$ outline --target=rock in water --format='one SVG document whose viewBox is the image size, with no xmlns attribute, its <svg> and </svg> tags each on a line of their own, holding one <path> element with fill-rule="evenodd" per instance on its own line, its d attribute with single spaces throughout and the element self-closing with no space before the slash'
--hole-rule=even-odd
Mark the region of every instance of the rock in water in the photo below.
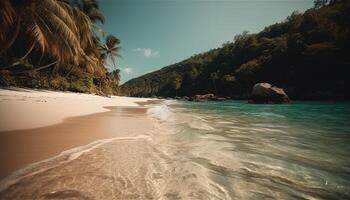
<svg viewBox="0 0 350 200">
<path fill-rule="evenodd" d="M 285 92 L 282 88 L 279 88 L 274 86 L 270 88 L 270 99 L 272 102 L 281 103 L 286 103 L 290 102 L 290 100 L 286 93 Z"/>
<path fill-rule="evenodd" d="M 272 88 L 271 84 L 267 83 L 259 83 L 255 84 L 252 91 L 251 100 L 250 102 L 253 103 L 286 103 L 290 102 L 290 99 L 289 98 L 282 88 L 277 87 L 273 86 Z"/>
<path fill-rule="evenodd" d="M 269 92 L 269 89 L 272 87 L 271 84 L 267 83 L 258 83 L 254 85 L 252 93 L 253 96 L 268 96 Z"/>
<path fill-rule="evenodd" d="M 208 93 L 210 94 L 200 95 L 196 95 L 190 98 L 187 97 L 187 100 L 192 101 L 197 101 L 195 102 L 204 101 L 209 101 L 207 100 L 214 101 L 223 101 L 227 100 L 227 98 L 216 96 L 214 94 Z M 184 99 L 186 98 L 184 97 L 183 97 Z"/>
<path fill-rule="evenodd" d="M 189 100 L 192 101 L 198 101 L 196 102 L 201 101 L 205 101 L 210 100 L 216 96 L 213 94 L 206 94 L 204 95 L 196 95 L 190 98 Z"/>
</svg>

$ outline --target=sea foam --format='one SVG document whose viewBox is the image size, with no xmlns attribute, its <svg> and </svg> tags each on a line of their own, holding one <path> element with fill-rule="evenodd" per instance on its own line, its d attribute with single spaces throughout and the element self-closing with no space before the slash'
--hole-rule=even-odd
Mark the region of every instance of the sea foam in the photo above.
<svg viewBox="0 0 350 200">
<path fill-rule="evenodd" d="M 75 160 L 82 155 L 91 151 L 103 145 L 115 141 L 126 140 L 148 139 L 149 135 L 142 134 L 137 136 L 127 137 L 120 137 L 105 139 L 98 140 L 83 146 L 80 146 L 64 151 L 57 155 L 47 159 L 30 164 L 25 167 L 18 170 L 14 172 L 10 175 L 1 180 L 0 181 L 0 192 L 4 191 L 10 186 L 16 183 L 22 179 L 37 174 L 41 173 L 45 171 L 61 165 Z"/>
<path fill-rule="evenodd" d="M 161 104 L 161 105 L 154 106 L 148 109 L 147 112 L 148 115 L 155 118 L 160 120 L 161 121 L 165 121 L 169 120 L 172 115 L 172 112 L 169 107 L 165 104 Z"/>
</svg>

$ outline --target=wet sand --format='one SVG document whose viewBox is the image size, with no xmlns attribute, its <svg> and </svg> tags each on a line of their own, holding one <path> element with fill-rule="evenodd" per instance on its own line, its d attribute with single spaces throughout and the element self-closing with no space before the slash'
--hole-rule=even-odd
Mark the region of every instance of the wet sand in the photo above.
<svg viewBox="0 0 350 200">
<path fill-rule="evenodd" d="M 43 160 L 59 154 L 64 151 L 75 147 L 85 145 L 97 140 L 110 138 L 123 137 L 132 137 L 152 129 L 154 125 L 154 120 L 146 115 L 146 108 L 140 107 L 105 107 L 111 111 L 102 113 L 92 114 L 84 116 L 68 118 L 62 123 L 45 127 L 26 130 L 17 130 L 0 132 L 0 179 L 10 175 L 14 171 L 24 167 L 29 164 Z"/>
<path fill-rule="evenodd" d="M 146 138 L 138 137 L 133 138 L 129 137 L 107 143 L 97 148 L 82 154 L 78 158 L 71 160 L 65 157 L 44 163 L 28 172 L 12 183 L 4 190 L 0 190 L 0 199 L 22 200 L 25 199 L 83 199 L 89 200 L 96 199 L 164 199 L 163 189 L 166 185 L 168 180 L 172 173 L 170 166 L 172 162 L 167 157 L 156 149 Z"/>
</svg>

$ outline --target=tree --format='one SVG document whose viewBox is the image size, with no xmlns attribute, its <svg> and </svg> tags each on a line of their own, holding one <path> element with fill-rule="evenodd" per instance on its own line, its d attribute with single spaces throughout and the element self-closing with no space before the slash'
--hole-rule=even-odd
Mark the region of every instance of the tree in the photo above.
<svg viewBox="0 0 350 200">
<path fill-rule="evenodd" d="M 109 59 L 112 61 L 112 62 L 115 67 L 116 59 L 116 58 L 121 56 L 118 54 L 120 49 L 120 40 L 114 36 L 112 35 L 108 35 L 105 40 L 105 45 L 104 43 L 101 47 L 102 50 L 101 59 L 105 65 L 108 58 Z"/>
<path fill-rule="evenodd" d="M 97 0 L 79 0 L 74 2 L 78 8 L 88 16 L 92 22 L 96 22 L 98 21 L 102 23 L 106 22 L 105 21 L 105 18 L 103 14 L 100 12 L 99 7 Z"/>
<path fill-rule="evenodd" d="M 245 40 L 249 35 L 249 32 L 247 31 L 243 31 L 242 33 L 234 36 L 234 41 L 237 42 L 241 40 Z"/>
<path fill-rule="evenodd" d="M 219 77 L 218 78 L 218 73 L 216 72 L 214 72 L 210 74 L 210 78 L 208 79 L 211 79 L 213 83 L 215 95 L 217 93 L 216 82 L 216 81 Z"/>
<path fill-rule="evenodd" d="M 314 7 L 316 8 L 320 8 L 327 5 L 328 1 L 329 0 L 314 0 Z"/>
<path fill-rule="evenodd" d="M 178 96 L 178 89 L 181 88 L 181 83 L 182 85 L 181 80 L 181 78 L 180 77 L 176 77 L 174 80 L 174 83 L 175 93 L 176 91 L 175 96 Z"/>
<path fill-rule="evenodd" d="M 69 1 L 49 0 L 43 0 L 39 1 L 33 0 L 19 0 L 17 1 L 5 0 L 0 1 L 0 19 L 1 17 L 0 29 L 5 31 L 0 31 L 0 44 L 1 48 L 0 53 L 1 54 L 8 50 L 13 44 L 21 33 L 25 34 L 23 37 L 28 41 L 32 41 L 28 50 L 39 49 L 42 54 L 48 54 L 55 60 L 57 64 L 72 63 L 78 66 L 82 59 L 87 58 L 83 48 L 92 45 L 91 22 L 87 16 L 77 8 L 70 5 Z"/>
<path fill-rule="evenodd" d="M 115 66 L 115 58 L 118 54 L 120 40 L 113 36 L 105 37 L 104 32 L 98 27 L 98 23 L 104 23 L 105 19 L 99 9 L 97 0 L 0 0 L 0 68 L 1 80 L 2 86 L 7 84 L 30 87 L 37 87 L 49 89 L 56 89 L 61 88 L 60 84 L 66 84 L 65 88 L 73 91 L 88 92 L 92 92 L 99 88 L 94 86 L 100 85 L 100 89 L 105 94 L 109 93 L 112 85 L 117 85 L 120 79 L 119 70 L 112 72 L 112 75 L 108 73 L 106 67 L 107 60 L 111 60 Z M 52 86 L 51 79 L 63 77 Z M 102 37 L 96 31 L 103 32 Z M 101 43 L 101 38 L 106 39 Z M 85 84 L 86 81 L 93 84 Z"/>
<path fill-rule="evenodd" d="M 346 0 L 314 0 L 314 8 L 318 9 L 319 8 L 329 5 L 334 5 L 334 4 L 346 2 Z"/>
<path fill-rule="evenodd" d="M 188 67 L 190 68 L 187 72 L 186 70 L 185 76 L 188 81 L 192 81 L 198 77 L 199 73 L 196 67 L 192 65 L 193 66 Z"/>
<path fill-rule="evenodd" d="M 110 77 L 113 81 L 115 85 L 119 85 L 120 77 L 120 70 L 118 69 L 114 70 L 113 71 L 108 73 Z"/>
</svg>

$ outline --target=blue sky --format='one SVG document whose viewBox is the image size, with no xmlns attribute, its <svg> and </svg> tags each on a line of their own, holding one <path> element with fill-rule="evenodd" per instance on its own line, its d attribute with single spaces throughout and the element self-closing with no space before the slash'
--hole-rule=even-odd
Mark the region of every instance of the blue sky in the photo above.
<svg viewBox="0 0 350 200">
<path fill-rule="evenodd" d="M 117 65 L 121 70 L 122 83 L 130 79 L 180 61 L 189 57 L 194 54 L 204 52 L 217 47 L 228 41 L 232 41 L 235 35 L 241 33 L 246 30 L 251 33 L 258 32 L 266 26 L 282 21 L 295 10 L 302 12 L 313 6 L 313 0 L 99 0 L 100 8 L 106 17 L 106 23 L 102 26 L 103 30 L 118 37 L 121 41 L 121 49 L 120 53 L 122 57 L 118 60 Z"/>
</svg>

